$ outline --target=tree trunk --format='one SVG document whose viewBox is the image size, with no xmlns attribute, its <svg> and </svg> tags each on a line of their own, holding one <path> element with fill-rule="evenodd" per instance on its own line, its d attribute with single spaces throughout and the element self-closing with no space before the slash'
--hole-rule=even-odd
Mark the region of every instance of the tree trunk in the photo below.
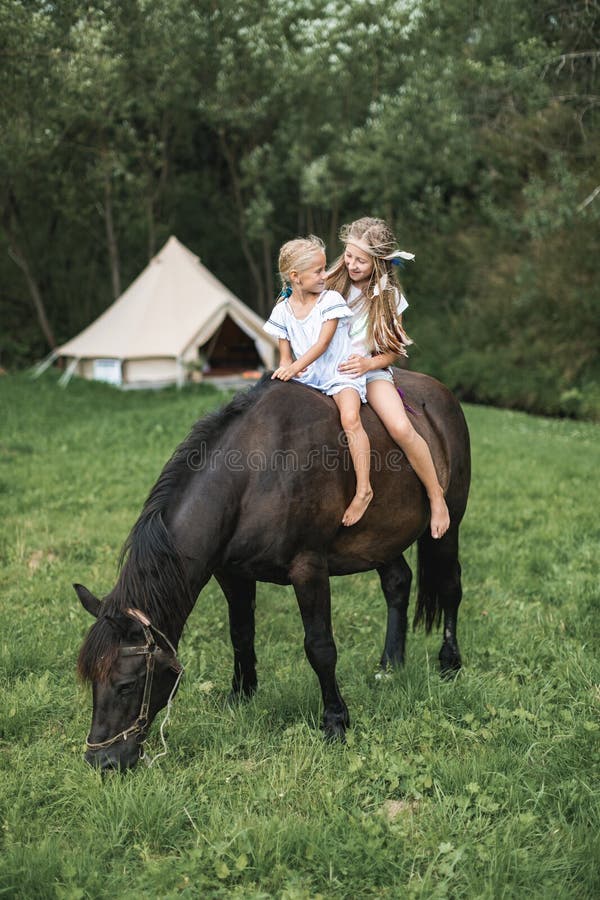
<svg viewBox="0 0 600 900">
<path fill-rule="evenodd" d="M 104 174 L 104 205 L 103 209 L 105 222 L 108 249 L 110 264 L 113 295 L 115 300 L 121 295 L 121 287 L 120 264 L 117 240 L 114 225 L 112 199 L 112 188 L 110 175 L 107 164 L 105 165 Z"/>
<path fill-rule="evenodd" d="M 148 260 L 150 263 L 156 252 L 156 234 L 154 214 L 154 195 L 149 194 L 146 199 L 147 224 L 148 228 L 148 244 L 147 248 L 148 256 Z"/>
<path fill-rule="evenodd" d="M 160 173 L 154 191 L 152 187 L 155 176 L 151 166 L 148 166 L 147 179 L 148 188 L 147 199 L 148 245 L 148 261 L 152 259 L 156 253 L 156 211 L 166 186 L 169 172 L 168 144 L 169 132 L 169 122 L 166 115 L 161 124 L 161 136 L 162 156 Z"/>
<path fill-rule="evenodd" d="M 270 311 L 270 307 L 274 301 L 274 297 L 276 290 L 274 286 L 273 275 L 272 244 L 269 236 L 263 235 L 263 255 L 265 278 L 265 296 L 266 303 L 258 310 L 266 319 Z"/>
<path fill-rule="evenodd" d="M 306 227 L 307 234 L 312 234 L 315 230 L 314 228 L 313 211 L 311 206 L 308 206 L 306 210 L 306 217 L 307 229 Z"/>
<path fill-rule="evenodd" d="M 15 198 L 11 193 L 8 204 L 4 211 L 3 218 L 3 224 L 9 241 L 9 255 L 21 270 L 25 278 L 41 330 L 50 348 L 54 350 L 57 345 L 55 337 L 46 312 L 41 292 L 24 249 L 17 236 L 17 230 L 15 226 L 15 221 L 19 217 Z"/>
<path fill-rule="evenodd" d="M 329 226 L 328 250 L 331 255 L 332 260 L 337 258 L 339 254 L 338 240 L 339 218 L 339 208 L 336 200 L 331 211 L 331 214 Z"/>
<path fill-rule="evenodd" d="M 260 266 L 252 254 L 247 238 L 244 223 L 244 214 L 245 210 L 241 187 L 232 153 L 226 142 L 224 132 L 221 128 L 218 133 L 221 148 L 229 170 L 234 200 L 238 213 L 238 230 L 242 252 L 246 260 L 255 284 L 258 309 L 265 309 L 268 304 L 265 288 Z"/>
</svg>

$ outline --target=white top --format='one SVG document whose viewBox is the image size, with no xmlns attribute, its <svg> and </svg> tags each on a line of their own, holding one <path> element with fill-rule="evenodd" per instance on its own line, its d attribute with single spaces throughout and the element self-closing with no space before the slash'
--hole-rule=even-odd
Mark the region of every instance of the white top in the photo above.
<svg viewBox="0 0 600 900">
<path fill-rule="evenodd" d="M 361 356 L 371 356 L 373 350 L 367 346 L 367 337 L 368 313 L 364 304 L 360 303 L 356 306 L 356 302 L 361 295 L 361 290 L 352 284 L 348 296 L 348 303 L 352 308 L 352 313 L 353 317 L 350 326 L 350 335 L 352 346 L 352 353 Z M 409 305 L 406 299 L 395 287 L 396 309 L 399 317 Z M 378 287 L 375 285 L 374 294 L 378 294 Z"/>
<path fill-rule="evenodd" d="M 366 383 L 365 376 L 353 377 L 338 372 L 338 366 L 350 356 L 353 351 L 349 331 L 349 324 L 353 314 L 341 295 L 335 291 L 323 291 L 309 314 L 303 319 L 296 318 L 287 299 L 276 304 L 269 319 L 263 327 L 266 332 L 280 339 L 287 339 L 290 343 L 295 357 L 299 358 L 317 342 L 323 323 L 336 318 L 340 320 L 327 350 L 309 366 L 306 372 L 294 378 L 307 386 L 313 387 L 329 395 L 334 395 L 346 388 L 352 388 L 358 392 L 362 401 L 366 403 Z"/>
</svg>

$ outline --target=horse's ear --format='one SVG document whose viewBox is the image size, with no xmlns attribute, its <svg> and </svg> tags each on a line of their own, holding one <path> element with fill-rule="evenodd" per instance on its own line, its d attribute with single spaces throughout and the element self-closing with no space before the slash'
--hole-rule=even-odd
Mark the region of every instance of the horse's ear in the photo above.
<svg viewBox="0 0 600 900">
<path fill-rule="evenodd" d="M 97 618 L 101 608 L 101 602 L 84 586 L 80 584 L 73 584 L 73 587 L 83 607 L 92 615 Z"/>
</svg>

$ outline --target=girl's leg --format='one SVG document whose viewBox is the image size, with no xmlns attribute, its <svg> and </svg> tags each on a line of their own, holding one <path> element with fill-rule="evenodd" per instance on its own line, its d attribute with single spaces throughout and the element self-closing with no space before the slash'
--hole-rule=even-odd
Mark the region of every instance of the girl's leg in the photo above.
<svg viewBox="0 0 600 900">
<path fill-rule="evenodd" d="M 342 519 L 342 525 L 349 526 L 355 524 L 362 516 L 366 510 L 373 496 L 369 475 L 370 471 L 370 442 L 361 422 L 360 415 L 361 400 L 358 392 L 350 388 L 341 391 L 333 396 L 340 412 L 341 423 L 348 439 L 349 448 L 356 475 L 356 493 L 352 501 L 346 510 Z"/>
<path fill-rule="evenodd" d="M 367 400 L 380 419 L 390 435 L 404 452 L 411 466 L 424 485 L 430 502 L 431 514 L 430 528 L 433 538 L 441 538 L 448 528 L 450 523 L 448 508 L 445 501 L 442 487 L 439 483 L 429 448 L 425 441 L 416 431 L 409 420 L 403 403 L 394 385 L 386 380 L 374 380 L 367 385 Z"/>
</svg>

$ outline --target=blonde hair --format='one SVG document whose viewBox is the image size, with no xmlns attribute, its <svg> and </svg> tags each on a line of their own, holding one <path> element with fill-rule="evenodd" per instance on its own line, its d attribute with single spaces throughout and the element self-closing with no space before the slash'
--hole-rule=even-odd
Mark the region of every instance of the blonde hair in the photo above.
<svg viewBox="0 0 600 900">
<path fill-rule="evenodd" d="M 346 244 L 356 243 L 361 249 L 368 247 L 368 255 L 373 259 L 373 268 L 368 285 L 352 306 L 367 311 L 367 340 L 375 353 L 394 353 L 400 356 L 407 356 L 406 347 L 413 343 L 401 325 L 396 306 L 396 297 L 401 288 L 394 266 L 388 257 L 399 248 L 393 231 L 383 219 L 364 217 L 340 228 L 340 239 Z M 327 277 L 327 289 L 339 291 L 347 300 L 352 283 L 342 254 L 334 263 Z"/>
<path fill-rule="evenodd" d="M 292 271 L 302 272 L 309 268 L 316 253 L 325 253 L 325 246 L 322 240 L 313 234 L 305 238 L 296 238 L 286 242 L 280 249 L 278 263 L 278 268 L 282 284 L 282 288 L 278 300 L 284 299 L 284 293 L 290 282 L 290 275 Z"/>
</svg>

